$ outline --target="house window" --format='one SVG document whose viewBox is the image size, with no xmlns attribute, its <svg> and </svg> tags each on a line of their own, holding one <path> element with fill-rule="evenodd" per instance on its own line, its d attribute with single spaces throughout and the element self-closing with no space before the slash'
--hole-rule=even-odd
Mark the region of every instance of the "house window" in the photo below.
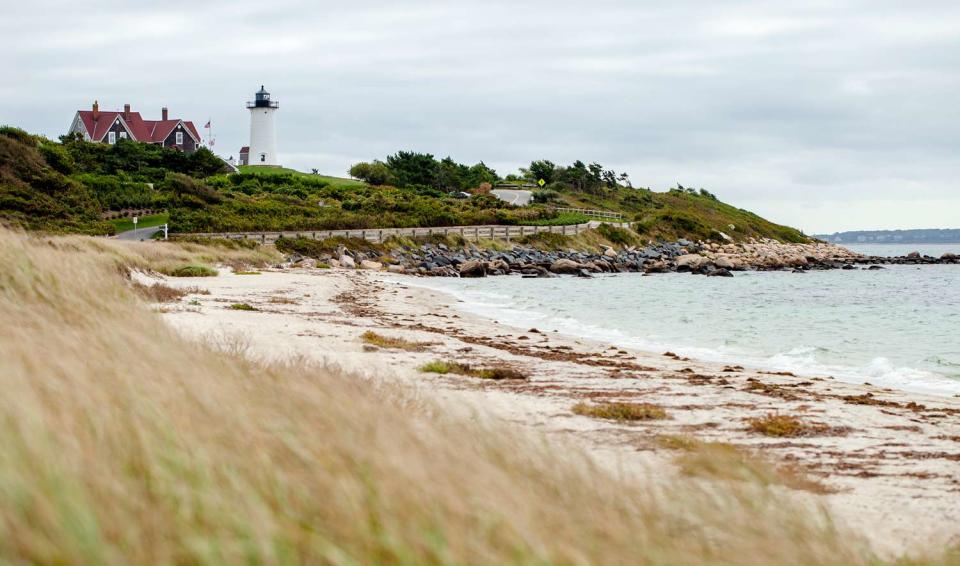
<svg viewBox="0 0 960 566">
<path fill-rule="evenodd" d="M 111 144 L 115 144 L 116 142 L 116 132 L 112 131 L 108 133 L 108 143 Z"/>
<path fill-rule="evenodd" d="M 183 143 L 183 132 L 176 132 L 176 145 L 182 145 Z"/>
<path fill-rule="evenodd" d="M 122 132 L 119 135 L 121 140 L 122 139 L 127 139 L 128 137 L 127 133 L 126 132 Z"/>
</svg>

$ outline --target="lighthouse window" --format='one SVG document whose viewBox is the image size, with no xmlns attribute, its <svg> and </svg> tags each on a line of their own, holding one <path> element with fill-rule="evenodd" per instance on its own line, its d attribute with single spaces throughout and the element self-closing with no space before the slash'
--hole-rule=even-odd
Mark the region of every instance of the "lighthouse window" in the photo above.
<svg viewBox="0 0 960 566">
<path fill-rule="evenodd" d="M 265 162 L 266 154 L 261 152 L 260 157 L 261 162 Z"/>
<path fill-rule="evenodd" d="M 176 132 L 176 144 L 178 145 L 182 145 L 183 143 L 183 132 Z"/>
</svg>

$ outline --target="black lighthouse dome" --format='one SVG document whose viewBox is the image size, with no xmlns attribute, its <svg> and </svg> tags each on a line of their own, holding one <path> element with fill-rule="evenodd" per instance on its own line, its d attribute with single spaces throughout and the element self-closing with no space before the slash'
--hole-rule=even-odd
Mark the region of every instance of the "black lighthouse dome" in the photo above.
<svg viewBox="0 0 960 566">
<path fill-rule="evenodd" d="M 255 93 L 255 101 L 246 103 L 248 108 L 279 108 L 279 103 L 270 99 L 270 93 L 266 91 L 263 85 L 261 85 L 261 89 Z"/>
</svg>

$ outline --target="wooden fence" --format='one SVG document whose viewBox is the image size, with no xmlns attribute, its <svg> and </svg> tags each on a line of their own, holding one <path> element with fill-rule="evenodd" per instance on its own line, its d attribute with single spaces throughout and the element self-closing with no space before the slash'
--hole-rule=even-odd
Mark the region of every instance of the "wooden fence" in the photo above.
<svg viewBox="0 0 960 566">
<path fill-rule="evenodd" d="M 574 225 L 554 226 L 518 226 L 496 225 L 411 228 L 360 229 L 346 230 L 316 230 L 269 232 L 196 233 L 186 234 L 172 234 L 171 237 L 201 237 L 227 239 L 252 239 L 264 244 L 274 243 L 278 238 L 305 238 L 318 240 L 334 237 L 357 238 L 379 243 L 392 236 L 417 237 L 437 235 L 458 235 L 467 240 L 490 239 L 509 240 L 539 233 L 547 232 L 571 236 L 579 234 L 590 227 L 590 223 Z"/>
<path fill-rule="evenodd" d="M 557 207 L 553 209 L 560 213 L 578 213 L 597 218 L 615 220 L 619 222 L 623 220 L 623 215 L 620 213 L 609 211 L 580 208 Z"/>
</svg>

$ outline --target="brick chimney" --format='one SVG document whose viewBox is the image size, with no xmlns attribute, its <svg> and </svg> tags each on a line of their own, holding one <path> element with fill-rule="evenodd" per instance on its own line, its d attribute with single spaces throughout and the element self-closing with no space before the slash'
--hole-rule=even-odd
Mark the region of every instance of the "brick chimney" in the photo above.
<svg viewBox="0 0 960 566">
<path fill-rule="evenodd" d="M 131 105 L 128 103 L 124 105 L 124 109 L 123 116 L 126 121 L 129 121 L 130 119 Z"/>
<path fill-rule="evenodd" d="M 97 101 L 95 100 L 92 106 L 92 117 L 94 121 L 98 120 L 99 116 L 99 106 Z"/>
<path fill-rule="evenodd" d="M 161 112 L 161 116 L 164 121 L 168 120 L 168 108 L 166 107 L 162 107 Z"/>
</svg>

